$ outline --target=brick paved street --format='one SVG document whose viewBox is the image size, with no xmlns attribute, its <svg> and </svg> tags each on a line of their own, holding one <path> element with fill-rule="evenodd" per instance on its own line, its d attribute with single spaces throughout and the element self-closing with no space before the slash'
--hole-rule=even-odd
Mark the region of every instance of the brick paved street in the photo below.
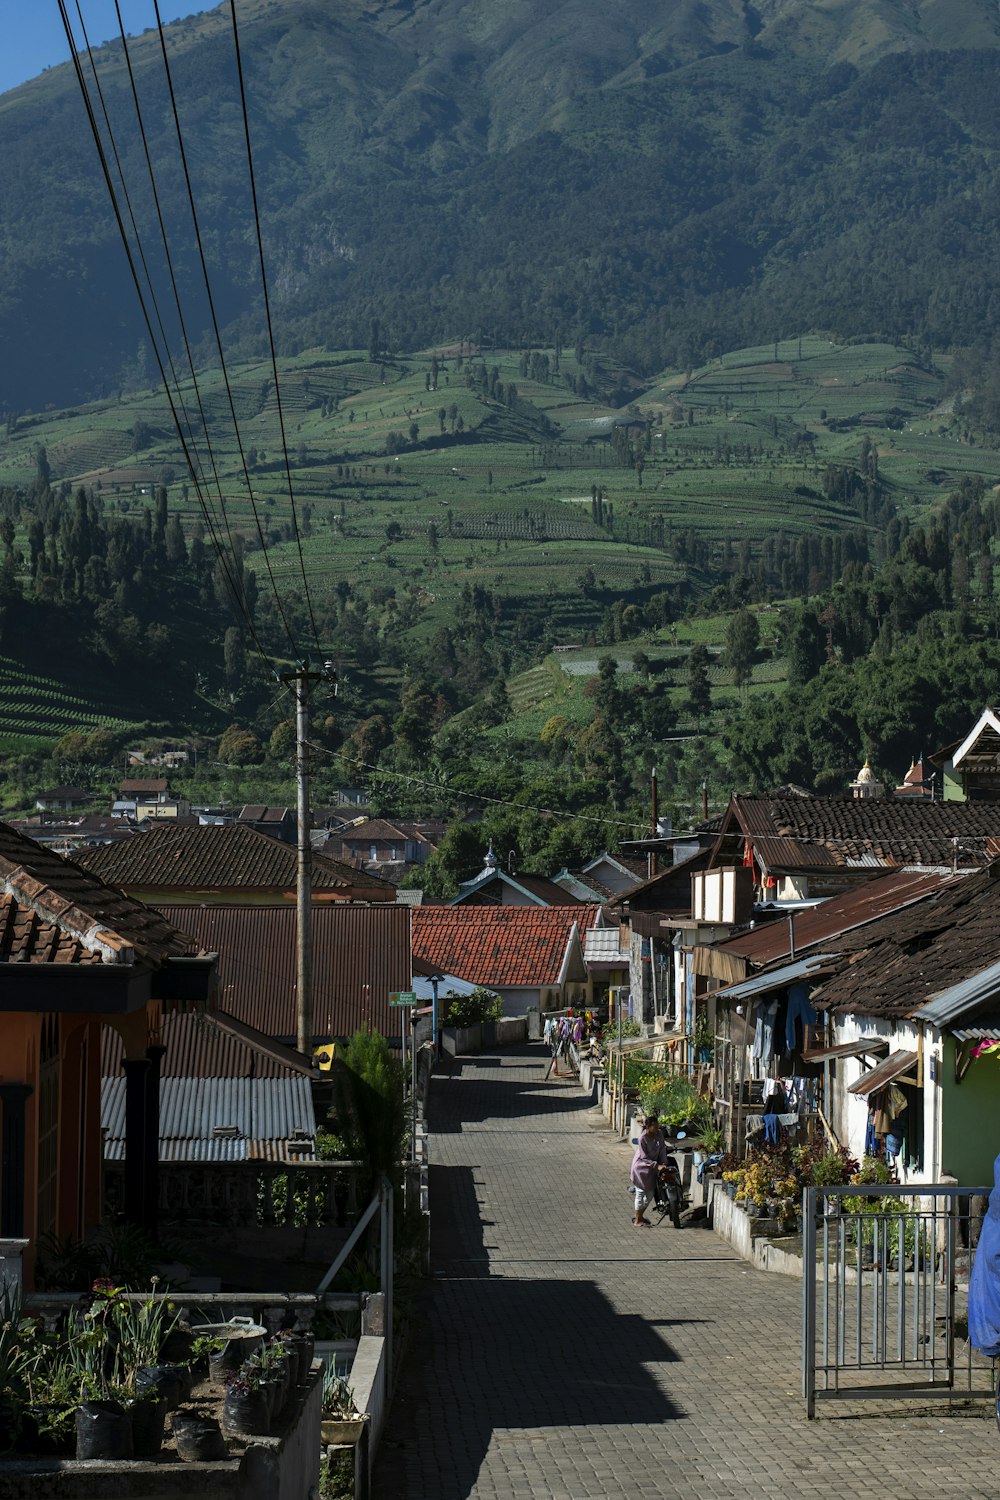
<svg viewBox="0 0 1000 1500">
<path fill-rule="evenodd" d="M 433 1262 L 436 1278 L 417 1313 L 375 1484 L 375 1500 L 524 1500 L 685 1494 L 692 1497 L 768 1496 L 778 1500 L 975 1497 L 1000 1493 L 1000 1440 L 987 1406 L 951 1412 L 942 1404 L 902 1413 L 898 1404 L 828 1405 L 815 1423 L 807 1423 L 800 1397 L 800 1282 L 752 1270 L 706 1227 L 634 1229 L 626 1189 L 630 1148 L 619 1144 L 573 1082 L 543 1081 L 547 1054 L 537 1047 L 463 1059 L 434 1080 L 431 1105 Z"/>
</svg>

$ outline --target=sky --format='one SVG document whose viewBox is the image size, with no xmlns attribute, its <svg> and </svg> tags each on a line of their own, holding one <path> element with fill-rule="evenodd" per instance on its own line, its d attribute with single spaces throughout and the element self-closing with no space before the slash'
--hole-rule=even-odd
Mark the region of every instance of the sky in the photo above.
<svg viewBox="0 0 1000 1500">
<path fill-rule="evenodd" d="M 69 52 L 57 0 L 0 0 L 0 93 L 38 75 L 45 67 L 68 61 Z M 83 17 L 92 46 L 119 35 L 114 0 L 80 0 Z M 152 0 L 118 0 L 127 32 L 136 35 L 156 23 Z M 219 0 L 160 0 L 160 13 L 163 23 L 213 8 Z M 66 9 L 76 18 L 76 0 L 71 0 Z"/>
</svg>

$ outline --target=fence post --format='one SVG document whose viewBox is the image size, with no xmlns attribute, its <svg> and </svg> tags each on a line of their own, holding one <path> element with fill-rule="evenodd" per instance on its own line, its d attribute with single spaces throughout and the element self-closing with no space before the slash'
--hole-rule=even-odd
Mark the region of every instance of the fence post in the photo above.
<svg viewBox="0 0 1000 1500">
<path fill-rule="evenodd" d="M 803 1246 L 802 1370 L 803 1396 L 806 1402 L 807 1419 L 815 1419 L 816 1405 L 815 1376 L 816 1311 L 816 1205 L 817 1189 L 808 1186 L 803 1189 L 802 1206 Z"/>
<path fill-rule="evenodd" d="M 392 1387 L 393 1296 L 393 1188 L 384 1174 L 380 1184 L 380 1257 L 381 1263 L 380 1288 L 385 1298 L 385 1342 L 387 1393 Z"/>
</svg>

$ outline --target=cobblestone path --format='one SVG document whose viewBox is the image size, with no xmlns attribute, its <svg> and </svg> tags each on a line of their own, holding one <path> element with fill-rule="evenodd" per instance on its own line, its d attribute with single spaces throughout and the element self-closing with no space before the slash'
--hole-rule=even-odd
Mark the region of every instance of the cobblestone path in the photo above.
<svg viewBox="0 0 1000 1500">
<path fill-rule="evenodd" d="M 585 1500 L 595 1497 L 772 1497 L 777 1500 L 933 1499 L 1000 1495 L 1000 1440 L 986 1404 L 949 1412 L 944 1404 L 900 1411 L 899 1403 L 831 1404 L 809 1424 L 800 1397 L 800 1282 L 754 1271 L 706 1227 L 634 1229 L 626 1190 L 630 1148 L 619 1143 L 573 1081 L 543 1081 L 547 1055 L 540 1047 L 463 1059 L 433 1081 L 430 1115 L 433 1283 L 415 1318 L 373 1489 L 377 1500 Z"/>
</svg>

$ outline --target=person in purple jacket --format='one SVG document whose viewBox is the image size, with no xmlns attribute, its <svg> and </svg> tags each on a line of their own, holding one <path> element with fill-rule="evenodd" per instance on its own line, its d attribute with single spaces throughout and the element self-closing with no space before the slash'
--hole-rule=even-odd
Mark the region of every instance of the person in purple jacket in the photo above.
<svg viewBox="0 0 1000 1500">
<path fill-rule="evenodd" d="M 645 1209 L 655 1195 L 655 1185 L 658 1168 L 667 1162 L 667 1146 L 656 1115 L 647 1115 L 644 1121 L 643 1128 L 637 1143 L 631 1166 L 630 1179 L 634 1189 L 635 1213 L 631 1222 L 637 1227 L 653 1227 L 644 1216 Z"/>
</svg>

